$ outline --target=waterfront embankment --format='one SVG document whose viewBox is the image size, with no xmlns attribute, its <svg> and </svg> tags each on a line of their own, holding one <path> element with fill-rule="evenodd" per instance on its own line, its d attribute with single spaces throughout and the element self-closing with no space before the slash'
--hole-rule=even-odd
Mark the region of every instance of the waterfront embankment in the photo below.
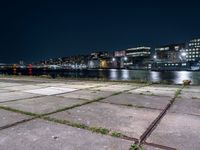
<svg viewBox="0 0 200 150">
<path fill-rule="evenodd" d="M 97 150 L 101 149 L 120 150 L 128 150 L 135 147 L 143 148 L 145 150 L 163 150 L 168 149 L 189 150 L 187 149 L 196 150 L 200 147 L 199 141 L 200 137 L 200 106 L 200 86 L 191 86 L 160 84 L 154 84 L 151 82 L 129 82 L 82 80 L 78 80 L 62 78 L 51 79 L 46 77 L 10 76 L 0 76 L 0 117 L 3 118 L 0 123 L 0 144 L 1 150 L 13 149 L 22 150 L 49 149 L 47 150 L 64 149 L 76 150 L 79 149 L 88 149 Z"/>
</svg>

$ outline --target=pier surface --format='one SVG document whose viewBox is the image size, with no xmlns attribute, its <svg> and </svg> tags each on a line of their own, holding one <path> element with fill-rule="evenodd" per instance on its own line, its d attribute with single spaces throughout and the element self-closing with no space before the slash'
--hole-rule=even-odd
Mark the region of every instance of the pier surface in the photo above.
<svg viewBox="0 0 200 150">
<path fill-rule="evenodd" d="M 140 146 L 144 150 L 200 150 L 200 86 L 165 85 L 157 84 L 143 84 L 128 82 L 115 82 L 95 81 L 41 78 L 31 77 L 0 77 L 0 149 L 3 150 L 94 150 L 129 150 L 131 146 Z"/>
</svg>

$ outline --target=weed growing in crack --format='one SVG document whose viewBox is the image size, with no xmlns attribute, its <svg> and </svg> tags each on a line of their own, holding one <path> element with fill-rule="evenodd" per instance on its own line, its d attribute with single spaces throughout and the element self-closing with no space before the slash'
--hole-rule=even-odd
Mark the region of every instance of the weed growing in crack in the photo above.
<svg viewBox="0 0 200 150">
<path fill-rule="evenodd" d="M 117 93 L 113 93 L 112 96 L 118 95 L 122 93 L 123 92 L 115 92 Z"/>
<path fill-rule="evenodd" d="M 130 149 L 128 150 L 143 150 L 143 148 L 142 147 L 137 145 L 138 144 L 131 144 Z"/>
<path fill-rule="evenodd" d="M 108 134 L 110 131 L 111 130 L 104 128 L 100 128 L 92 127 L 89 129 L 93 132 L 104 134 Z"/>
<path fill-rule="evenodd" d="M 181 89 L 177 89 L 179 90 L 176 90 L 175 97 L 178 97 L 181 93 Z"/>
<path fill-rule="evenodd" d="M 121 133 L 117 132 L 113 132 L 112 131 L 111 136 L 116 137 L 121 137 L 123 135 Z"/>
</svg>

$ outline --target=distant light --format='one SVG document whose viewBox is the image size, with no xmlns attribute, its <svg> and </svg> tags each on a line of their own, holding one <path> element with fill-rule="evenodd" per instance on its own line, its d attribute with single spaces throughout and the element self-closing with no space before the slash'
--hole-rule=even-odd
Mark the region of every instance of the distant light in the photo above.
<svg viewBox="0 0 200 150">
<path fill-rule="evenodd" d="M 116 59 L 114 58 L 112 58 L 112 61 L 116 61 Z"/>
<path fill-rule="evenodd" d="M 182 51 L 181 56 L 185 57 L 187 54 L 188 53 L 183 52 Z"/>
<path fill-rule="evenodd" d="M 126 57 L 124 57 L 124 60 L 127 61 L 129 59 Z"/>
<path fill-rule="evenodd" d="M 157 59 L 157 56 L 155 55 L 152 57 L 155 59 Z"/>
</svg>

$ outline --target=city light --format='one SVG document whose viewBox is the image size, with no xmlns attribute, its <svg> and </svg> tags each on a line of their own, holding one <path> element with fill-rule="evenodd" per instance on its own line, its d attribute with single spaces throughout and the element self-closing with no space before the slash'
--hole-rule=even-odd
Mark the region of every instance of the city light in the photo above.
<svg viewBox="0 0 200 150">
<path fill-rule="evenodd" d="M 127 61 L 129 59 L 126 57 L 124 57 L 124 60 Z"/>
<path fill-rule="evenodd" d="M 155 55 L 152 57 L 155 59 L 157 59 L 157 56 Z"/>
<path fill-rule="evenodd" d="M 112 58 L 112 61 L 116 61 L 116 59 L 114 58 Z"/>
<path fill-rule="evenodd" d="M 188 54 L 186 52 L 182 52 L 181 55 L 182 56 L 184 57 Z"/>
</svg>

